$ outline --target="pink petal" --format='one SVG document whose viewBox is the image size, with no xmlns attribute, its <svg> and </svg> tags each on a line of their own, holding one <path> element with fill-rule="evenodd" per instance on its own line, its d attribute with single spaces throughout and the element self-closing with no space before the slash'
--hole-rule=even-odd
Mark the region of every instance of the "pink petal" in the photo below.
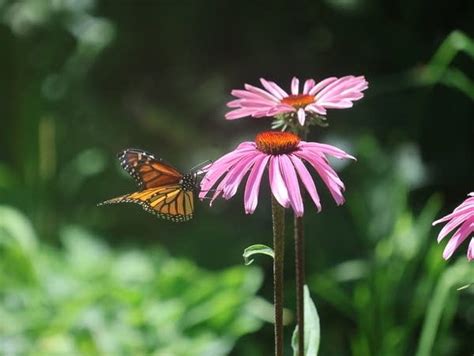
<svg viewBox="0 0 474 356">
<path fill-rule="evenodd" d="M 275 83 L 270 81 L 268 81 L 262 78 L 260 78 L 261 83 L 265 88 L 266 89 L 276 97 L 280 99 L 283 99 L 284 97 L 288 97 L 288 94 L 280 87 Z"/>
<path fill-rule="evenodd" d="M 334 172 L 334 174 L 331 174 L 332 169 L 321 158 L 302 150 L 293 152 L 295 155 L 309 162 L 318 173 L 330 192 L 337 205 L 342 205 L 345 200 L 342 194 L 343 184 Z"/>
<path fill-rule="evenodd" d="M 451 219 L 442 229 L 439 234 L 437 239 L 438 243 L 447 235 L 453 230 L 457 227 L 468 218 L 473 215 L 472 212 L 468 212 L 464 214 L 462 214 Z"/>
<path fill-rule="evenodd" d="M 293 76 L 291 84 L 291 89 L 292 95 L 298 95 L 299 93 L 299 79 Z"/>
<path fill-rule="evenodd" d="M 237 108 L 241 107 L 241 99 L 238 99 L 230 101 L 225 105 L 228 107 L 233 108 Z"/>
<path fill-rule="evenodd" d="M 460 245 L 469 235 L 474 229 L 474 223 L 467 221 L 461 226 L 451 238 L 445 248 L 443 252 L 443 258 L 447 260 L 451 257 L 454 252 Z"/>
<path fill-rule="evenodd" d="M 298 173 L 301 180 L 309 194 L 317 208 L 318 212 L 321 211 L 321 207 L 320 200 L 316 187 L 312 178 L 309 172 L 306 167 L 303 163 L 300 158 L 290 153 L 290 158 L 295 168 Z"/>
<path fill-rule="evenodd" d="M 350 155 L 344 151 L 334 146 L 328 144 L 324 144 L 313 142 L 307 142 L 303 141 L 298 145 L 304 149 L 308 148 L 317 150 L 325 154 L 333 156 L 339 159 L 351 159 L 356 160 L 356 158 Z"/>
<path fill-rule="evenodd" d="M 345 89 L 345 83 L 349 80 L 353 78 L 353 76 L 346 76 L 344 77 L 338 78 L 337 80 L 328 85 L 320 91 L 317 95 L 318 99 L 322 98 L 329 93 L 329 94 L 334 93 L 336 93 Z"/>
<path fill-rule="evenodd" d="M 349 108 L 353 107 L 353 103 L 351 101 L 343 100 L 331 102 L 321 101 L 323 100 L 318 100 L 318 104 L 325 107 L 327 109 L 338 109 Z M 331 98 L 332 100 L 336 100 L 335 98 Z"/>
<path fill-rule="evenodd" d="M 278 160 L 278 156 L 270 156 L 269 169 L 269 181 L 271 189 L 273 195 L 280 205 L 286 208 L 290 206 L 289 196 L 288 195 L 288 191 L 283 179 L 280 169 Z"/>
<path fill-rule="evenodd" d="M 228 186 L 230 184 L 235 181 L 235 177 L 239 175 L 245 170 L 244 175 L 246 172 L 245 168 L 249 166 L 254 159 L 257 152 L 253 152 L 244 156 L 237 162 L 229 168 L 227 173 L 218 185 L 211 199 L 210 204 L 212 204 L 214 200 L 224 192 L 224 198 L 228 199 L 229 197 L 226 196 L 224 191 Z"/>
<path fill-rule="evenodd" d="M 305 81 L 303 89 L 303 94 L 308 94 L 309 91 L 314 87 L 315 83 L 316 82 L 312 79 L 309 79 Z"/>
<path fill-rule="evenodd" d="M 267 116 L 272 116 L 283 113 L 294 112 L 296 109 L 293 107 L 289 105 L 283 104 L 281 104 L 274 107 L 267 111 Z"/>
<path fill-rule="evenodd" d="M 450 220 L 454 218 L 462 215 L 469 216 L 474 214 L 474 208 L 467 206 L 463 203 L 461 205 L 456 208 L 453 212 L 435 221 L 434 221 L 432 225 L 436 225 L 436 224 Z"/>
<path fill-rule="evenodd" d="M 301 217 L 304 213 L 304 207 L 299 186 L 299 184 L 295 170 L 295 169 L 290 159 L 287 155 L 281 155 L 277 156 L 280 167 L 285 184 L 289 193 L 290 203 L 296 216 Z"/>
<path fill-rule="evenodd" d="M 470 207 L 470 208 L 474 208 L 474 198 L 467 198 L 464 202 L 454 209 L 454 212 L 457 212 L 459 210 Z"/>
<path fill-rule="evenodd" d="M 317 104 L 325 107 L 326 108 L 336 108 L 338 109 L 352 107 L 352 101 L 361 99 L 364 95 L 360 92 L 368 88 L 367 83 L 363 76 L 357 77 L 351 76 L 347 76 L 339 79 L 329 85 L 323 89 L 317 94 L 316 99 Z"/>
<path fill-rule="evenodd" d="M 228 120 L 232 120 L 248 116 L 252 116 L 253 113 L 254 115 L 255 110 L 245 108 L 243 109 L 237 109 L 229 112 L 225 114 L 225 118 Z"/>
<path fill-rule="evenodd" d="M 268 93 L 262 90 L 262 92 L 266 94 L 266 95 L 261 94 L 263 93 L 256 93 L 246 90 L 232 90 L 231 93 L 234 96 L 241 99 L 263 99 L 268 100 L 274 102 L 278 102 L 278 100 Z M 261 90 L 262 89 L 256 88 L 257 89 Z"/>
<path fill-rule="evenodd" d="M 201 181 L 201 190 L 199 194 L 199 198 L 202 199 L 206 196 L 210 189 L 216 184 L 218 180 L 232 168 L 235 164 L 248 155 L 256 151 L 255 143 L 251 142 L 245 142 L 240 145 L 237 149 L 227 154 L 219 159 L 215 162 L 211 164 L 206 174 Z"/>
<path fill-rule="evenodd" d="M 309 90 L 308 94 L 310 95 L 314 95 L 324 88 L 325 87 L 330 84 L 337 80 L 337 78 L 335 77 L 329 77 L 331 78 L 327 78 L 318 83 Z"/>
<path fill-rule="evenodd" d="M 261 98 L 257 99 L 239 99 L 237 100 L 240 105 L 240 106 L 244 107 L 253 108 L 257 108 L 262 107 L 267 109 L 273 107 L 278 104 L 275 103 L 275 102 Z"/>
<path fill-rule="evenodd" d="M 229 199 L 236 194 L 239 185 L 244 177 L 248 172 L 257 160 L 258 159 L 266 156 L 260 152 L 255 154 L 255 156 L 245 162 L 240 163 L 236 166 L 232 175 L 229 172 L 229 178 L 227 181 L 226 185 L 223 190 L 223 198 Z"/>
<path fill-rule="evenodd" d="M 270 158 L 269 156 L 262 155 L 256 160 L 247 180 L 244 196 L 244 204 L 245 210 L 247 214 L 252 214 L 255 210 L 257 206 L 258 202 L 258 197 L 261 180 L 264 170 Z"/>
<path fill-rule="evenodd" d="M 327 112 L 325 108 L 319 105 L 313 104 L 309 104 L 311 105 L 307 105 L 305 109 L 311 111 L 315 112 L 318 114 L 322 115 L 326 115 Z"/>
<path fill-rule="evenodd" d="M 250 92 L 261 95 L 261 96 L 273 101 L 277 102 L 281 101 L 279 99 L 270 93 L 260 88 L 253 86 L 249 84 L 245 84 L 245 89 Z"/>
<path fill-rule="evenodd" d="M 323 154 L 319 151 L 312 149 L 306 148 L 303 152 L 309 156 L 318 166 L 324 173 L 324 175 L 330 178 L 331 185 L 333 185 L 339 189 L 344 190 L 344 184 L 340 179 L 337 174 L 329 164 L 329 163 Z M 300 152 L 302 151 L 297 151 Z"/>
<path fill-rule="evenodd" d="M 299 124 L 300 122 L 300 125 L 304 126 L 306 116 L 305 112 L 303 108 L 300 108 L 297 113 Z"/>
<path fill-rule="evenodd" d="M 474 258 L 474 238 L 471 238 L 468 248 L 467 257 L 469 261 L 472 261 Z"/>
</svg>

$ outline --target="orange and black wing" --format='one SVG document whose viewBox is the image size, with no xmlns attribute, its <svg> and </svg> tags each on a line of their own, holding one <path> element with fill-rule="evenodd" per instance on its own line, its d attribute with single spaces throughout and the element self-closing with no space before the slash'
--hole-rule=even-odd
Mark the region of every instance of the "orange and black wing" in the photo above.
<svg viewBox="0 0 474 356">
<path fill-rule="evenodd" d="M 172 166 L 155 157 L 148 152 L 137 149 L 126 149 L 118 154 L 121 166 L 134 178 L 138 185 L 140 190 L 160 187 L 168 185 L 177 185 L 182 178 L 182 174 Z"/>
<path fill-rule="evenodd" d="M 121 203 L 127 202 L 141 205 L 143 209 L 158 216 L 158 217 L 175 222 L 181 222 L 189 220 L 193 217 L 194 207 L 194 196 L 193 191 L 183 190 L 180 184 L 154 188 L 146 189 L 142 191 L 132 193 L 108 200 L 98 205 Z"/>
</svg>

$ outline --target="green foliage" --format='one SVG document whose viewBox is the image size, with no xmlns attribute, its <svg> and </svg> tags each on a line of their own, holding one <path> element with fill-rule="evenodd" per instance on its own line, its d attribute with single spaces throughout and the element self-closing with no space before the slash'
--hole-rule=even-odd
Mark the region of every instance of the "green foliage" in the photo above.
<svg viewBox="0 0 474 356">
<path fill-rule="evenodd" d="M 273 249 L 265 245 L 261 244 L 256 244 L 248 247 L 244 250 L 243 256 L 245 265 L 249 265 L 253 263 L 254 259 L 248 259 L 252 256 L 256 254 L 263 254 L 271 257 L 274 258 L 274 253 Z"/>
<path fill-rule="evenodd" d="M 394 155 L 389 160 L 372 139 L 366 138 L 360 141 L 357 158 L 362 165 L 373 166 L 377 170 L 365 170 L 370 173 L 364 178 L 364 184 L 350 193 L 348 201 L 358 228 L 355 235 L 365 246 L 366 257 L 357 259 L 344 261 L 323 272 L 312 275 L 310 285 L 319 297 L 331 305 L 341 317 L 347 318 L 355 326 L 350 338 L 352 355 L 398 355 L 415 354 L 419 356 L 455 354 L 458 346 L 452 338 L 452 324 L 460 294 L 456 288 L 472 281 L 474 266 L 467 261 L 463 252 L 458 260 L 451 264 L 443 260 L 431 224 L 439 214 L 440 200 L 436 195 L 427 200 L 419 213 L 414 213 L 408 206 L 409 179 L 405 176 L 396 174 L 398 165 L 377 166 L 375 162 L 400 162 L 400 156 Z M 462 315 L 468 306 L 464 305 L 457 310 Z"/>
<path fill-rule="evenodd" d="M 298 326 L 296 326 L 292 336 L 292 345 L 293 351 L 295 356 L 317 356 L 319 350 L 320 338 L 320 322 L 318 313 L 315 305 L 311 298 L 308 286 L 306 284 L 304 287 L 304 335 L 304 351 L 303 355 L 299 355 L 298 344 Z"/>
<path fill-rule="evenodd" d="M 463 71 L 451 65 L 455 57 L 460 53 L 465 53 L 474 62 L 474 40 L 466 34 L 457 30 L 451 33 L 446 37 L 433 56 L 422 71 L 414 74 L 417 82 L 422 85 L 431 85 L 439 83 L 452 87 L 460 91 L 474 101 L 474 81 Z"/>
<path fill-rule="evenodd" d="M 260 328 L 261 322 L 252 310 L 256 304 L 254 296 L 262 281 L 259 270 L 246 267 L 229 268 L 221 272 L 209 272 L 201 269 L 189 261 L 172 258 L 160 249 L 144 250 L 132 249 L 122 250 L 112 249 L 82 228 L 70 226 L 62 230 L 61 237 L 64 247 L 59 249 L 43 244 L 39 244 L 28 220 L 16 210 L 8 207 L 0 207 L 0 321 L 0 348 L 2 353 L 29 355 L 69 355 L 73 354 L 96 355 L 110 354 L 205 355 L 226 355 L 232 348 L 237 338 Z"/>
</svg>

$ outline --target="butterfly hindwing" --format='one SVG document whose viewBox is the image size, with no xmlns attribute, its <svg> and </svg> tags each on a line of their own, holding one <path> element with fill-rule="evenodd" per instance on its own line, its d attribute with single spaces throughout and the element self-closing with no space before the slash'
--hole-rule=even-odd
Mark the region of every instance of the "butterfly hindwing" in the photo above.
<svg viewBox="0 0 474 356">
<path fill-rule="evenodd" d="M 190 220 L 193 216 L 193 212 L 194 208 L 193 203 L 193 192 L 181 189 L 181 185 L 172 185 L 163 187 L 146 189 L 141 191 L 128 194 L 108 200 L 98 205 L 122 203 L 135 203 L 140 205 L 143 209 L 160 217 L 171 221 L 178 222 Z"/>
</svg>

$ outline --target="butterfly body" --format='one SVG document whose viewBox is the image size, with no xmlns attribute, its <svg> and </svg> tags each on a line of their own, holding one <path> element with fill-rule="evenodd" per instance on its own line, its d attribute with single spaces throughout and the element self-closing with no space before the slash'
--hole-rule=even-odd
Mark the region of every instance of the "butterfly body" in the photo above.
<svg viewBox="0 0 474 356">
<path fill-rule="evenodd" d="M 194 193 L 197 188 L 197 174 L 193 173 L 183 174 L 170 165 L 155 157 L 150 153 L 137 149 L 126 149 L 118 154 L 119 161 L 123 169 L 133 177 L 138 185 L 139 191 L 108 200 L 98 205 L 121 203 L 127 202 L 141 205 L 143 209 L 161 218 L 175 222 L 181 222 L 190 220 L 193 216 L 194 208 Z"/>
</svg>

